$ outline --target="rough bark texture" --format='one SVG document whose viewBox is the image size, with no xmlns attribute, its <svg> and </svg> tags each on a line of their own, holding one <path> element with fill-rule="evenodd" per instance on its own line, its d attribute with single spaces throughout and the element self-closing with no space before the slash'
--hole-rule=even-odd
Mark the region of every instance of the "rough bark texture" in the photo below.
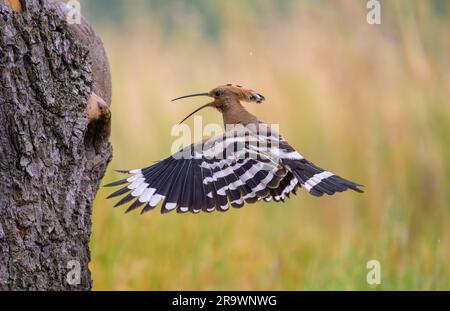
<svg viewBox="0 0 450 311">
<path fill-rule="evenodd" d="M 94 197 L 112 154 L 109 138 L 109 118 L 100 119 L 88 124 L 87 110 L 88 100 L 97 82 L 101 80 L 99 93 L 110 102 L 111 94 L 109 71 L 103 73 L 105 66 L 96 71 L 91 66 L 98 56 L 80 39 L 52 5 L 42 0 L 22 0 L 24 12 L 14 12 L 0 0 L 0 290 L 89 290 L 92 283 L 88 266 L 90 256 L 88 244 L 91 231 L 91 214 Z M 77 262 L 80 266 L 80 282 L 77 282 Z M 100 42 L 95 37 L 92 42 Z M 107 63 L 105 55 L 103 61 Z"/>
</svg>

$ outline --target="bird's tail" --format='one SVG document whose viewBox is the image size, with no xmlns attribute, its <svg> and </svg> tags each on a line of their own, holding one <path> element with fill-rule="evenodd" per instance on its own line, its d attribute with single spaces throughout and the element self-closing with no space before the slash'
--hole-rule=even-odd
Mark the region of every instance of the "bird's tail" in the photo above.
<svg viewBox="0 0 450 311">
<path fill-rule="evenodd" d="M 358 187 L 363 187 L 363 185 L 359 184 L 343 178 L 323 169 L 318 167 L 304 158 L 300 160 L 290 161 L 288 165 L 293 174 L 297 179 L 299 183 L 304 188 L 311 194 L 315 196 L 321 196 L 324 194 L 332 195 L 337 192 L 341 192 L 350 189 L 360 193 L 364 192 Z"/>
</svg>

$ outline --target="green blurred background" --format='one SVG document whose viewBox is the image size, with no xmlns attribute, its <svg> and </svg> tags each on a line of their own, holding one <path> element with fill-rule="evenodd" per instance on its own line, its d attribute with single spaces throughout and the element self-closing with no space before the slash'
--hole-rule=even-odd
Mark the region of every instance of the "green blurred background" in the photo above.
<svg viewBox="0 0 450 311">
<path fill-rule="evenodd" d="M 112 138 L 115 155 L 102 184 L 121 178 L 114 170 L 140 168 L 169 155 L 173 137 L 169 134 L 173 125 L 205 101 L 201 99 L 170 103 L 171 98 L 193 92 L 202 92 L 224 83 L 241 84 L 261 92 L 268 100 L 262 105 L 247 105 L 249 110 L 268 123 L 278 123 L 285 138 L 305 156 L 324 168 L 364 184 L 366 194 L 348 192 L 331 197 L 314 198 L 302 191 L 283 204 L 260 203 L 222 213 L 192 215 L 160 214 L 155 210 L 142 216 L 137 212 L 125 215 L 123 208 L 112 209 L 114 202 L 105 199 L 110 189 L 100 189 L 94 205 L 91 267 L 95 290 L 325 290 L 450 289 L 450 131 L 450 3 L 446 1 L 382 1 L 382 25 L 369 25 L 366 21 L 366 1 L 205 1 L 156 1 L 84 0 L 81 8 L 102 38 L 110 59 L 113 81 Z M 381 261 L 382 285 L 367 285 L 365 264 L 372 259 Z M 204 122 L 221 122 L 221 117 L 215 110 L 203 110 Z"/>
</svg>

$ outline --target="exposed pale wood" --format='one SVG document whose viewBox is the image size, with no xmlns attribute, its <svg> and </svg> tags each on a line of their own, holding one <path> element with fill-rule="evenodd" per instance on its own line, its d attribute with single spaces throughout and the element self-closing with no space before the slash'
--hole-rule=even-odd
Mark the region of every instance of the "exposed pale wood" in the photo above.
<svg viewBox="0 0 450 311">
<path fill-rule="evenodd" d="M 22 12 L 23 10 L 23 8 L 21 0 L 4 0 L 5 3 L 9 6 L 15 11 L 18 12 Z"/>
</svg>

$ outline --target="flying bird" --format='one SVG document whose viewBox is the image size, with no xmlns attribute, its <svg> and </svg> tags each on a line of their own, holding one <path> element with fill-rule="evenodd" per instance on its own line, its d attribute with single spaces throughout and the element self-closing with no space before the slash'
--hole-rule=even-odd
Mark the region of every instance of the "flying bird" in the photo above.
<svg viewBox="0 0 450 311">
<path fill-rule="evenodd" d="M 122 186 L 107 198 L 123 196 L 115 206 L 131 203 L 126 212 L 142 207 L 142 213 L 152 210 L 161 203 L 161 214 L 175 210 L 179 213 L 195 212 L 227 211 L 230 207 L 239 208 L 245 204 L 260 201 L 283 201 L 300 188 L 315 196 L 330 195 L 350 189 L 360 193 L 362 185 L 338 176 L 317 166 L 303 157 L 278 133 L 246 110 L 242 102 L 262 103 L 266 98 L 256 91 L 237 85 L 228 84 L 214 88 L 211 92 L 187 95 L 176 98 L 171 101 L 200 96 L 211 97 L 212 101 L 200 107 L 186 117 L 181 123 L 195 113 L 206 107 L 215 108 L 222 113 L 225 130 L 224 134 L 195 143 L 146 168 L 121 171 L 132 176 L 109 184 L 105 186 Z"/>
</svg>

